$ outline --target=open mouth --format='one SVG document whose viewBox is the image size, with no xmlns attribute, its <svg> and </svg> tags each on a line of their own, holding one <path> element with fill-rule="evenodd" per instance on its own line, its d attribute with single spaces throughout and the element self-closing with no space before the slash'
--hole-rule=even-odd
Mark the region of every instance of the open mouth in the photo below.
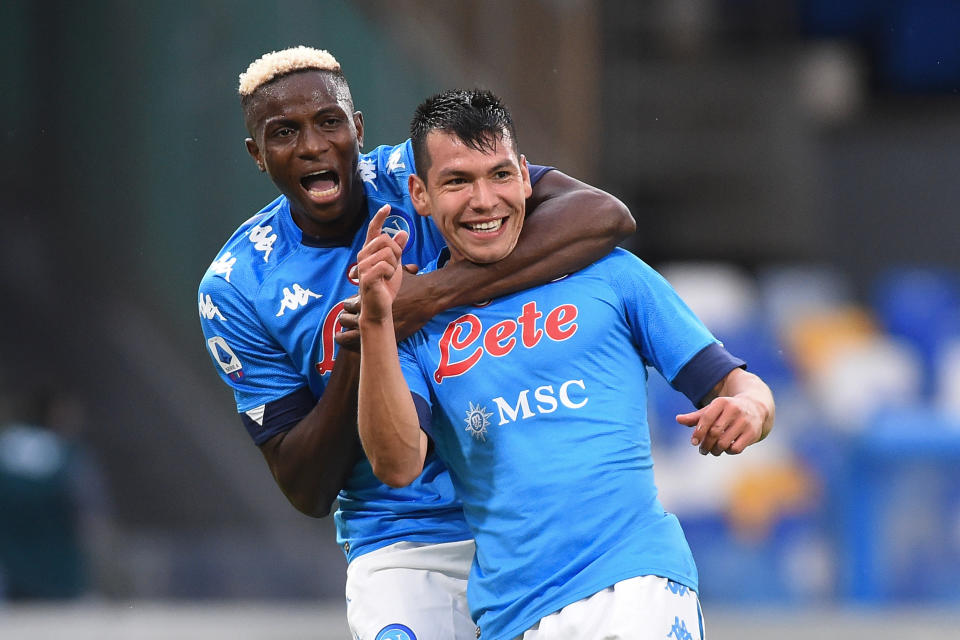
<svg viewBox="0 0 960 640">
<path fill-rule="evenodd" d="M 473 223 L 464 223 L 464 226 L 471 231 L 479 233 L 493 233 L 499 230 L 502 226 L 504 220 L 502 217 L 497 219 L 488 221 Z"/>
<path fill-rule="evenodd" d="M 300 181 L 302 186 L 310 195 L 313 199 L 327 199 L 338 194 L 340 189 L 340 183 L 339 176 L 334 172 L 329 170 L 325 170 L 305 175 Z"/>
</svg>

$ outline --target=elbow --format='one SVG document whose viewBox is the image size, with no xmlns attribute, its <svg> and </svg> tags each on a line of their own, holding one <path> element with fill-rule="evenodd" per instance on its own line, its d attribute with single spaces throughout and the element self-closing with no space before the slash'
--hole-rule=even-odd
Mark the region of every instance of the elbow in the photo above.
<svg viewBox="0 0 960 640">
<path fill-rule="evenodd" d="M 372 459 L 371 464 L 375 476 L 384 484 L 392 488 L 402 488 L 411 484 L 418 476 L 422 470 L 411 467 L 402 467 L 394 465 L 386 465 L 381 462 L 376 464 Z"/>
<path fill-rule="evenodd" d="M 313 518 L 323 518 L 330 514 L 336 495 L 328 495 L 325 493 L 318 494 L 314 493 L 310 494 L 306 492 L 300 492 L 298 493 L 286 493 L 286 496 L 291 505 L 303 514 Z"/>
<path fill-rule="evenodd" d="M 611 219 L 611 233 L 616 236 L 618 242 L 625 240 L 631 236 L 636 232 L 636 222 L 628 207 L 618 199 L 607 194 L 609 215 Z"/>
<path fill-rule="evenodd" d="M 603 191 L 593 189 L 593 198 L 595 202 L 591 208 L 594 213 L 593 217 L 601 226 L 600 231 L 603 235 L 612 239 L 615 244 L 627 239 L 636 232 L 636 222 L 628 207 L 617 198 Z"/>
</svg>

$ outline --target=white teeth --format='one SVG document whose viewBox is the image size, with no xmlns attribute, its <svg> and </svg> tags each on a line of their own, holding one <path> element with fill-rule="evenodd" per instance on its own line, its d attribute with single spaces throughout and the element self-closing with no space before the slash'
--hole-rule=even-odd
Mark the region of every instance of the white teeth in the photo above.
<svg viewBox="0 0 960 640">
<path fill-rule="evenodd" d="M 492 221 L 469 224 L 465 225 L 473 231 L 494 231 L 499 229 L 502 225 L 503 219 L 498 219 Z"/>
<path fill-rule="evenodd" d="M 320 191 L 316 190 L 312 190 L 312 189 L 308 191 L 311 195 L 319 197 L 330 195 L 335 193 L 339 191 L 339 185 L 335 185 L 335 186 L 329 189 Z"/>
</svg>

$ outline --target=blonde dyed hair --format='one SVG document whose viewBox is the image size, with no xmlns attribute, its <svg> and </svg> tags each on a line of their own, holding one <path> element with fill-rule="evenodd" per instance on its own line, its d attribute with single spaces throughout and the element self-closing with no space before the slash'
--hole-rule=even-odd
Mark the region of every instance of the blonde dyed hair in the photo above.
<svg viewBox="0 0 960 640">
<path fill-rule="evenodd" d="M 342 72 L 339 62 L 326 50 L 317 49 L 301 45 L 283 50 L 270 52 L 262 56 L 250 64 L 245 72 L 240 74 L 238 92 L 242 99 L 249 96 L 260 87 L 279 77 L 301 70 L 316 70 L 333 72 L 338 74 Z"/>
</svg>

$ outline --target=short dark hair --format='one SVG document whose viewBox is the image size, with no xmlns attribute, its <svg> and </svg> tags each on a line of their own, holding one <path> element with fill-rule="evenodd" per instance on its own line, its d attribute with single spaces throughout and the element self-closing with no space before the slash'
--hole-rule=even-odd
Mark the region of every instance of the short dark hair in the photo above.
<svg viewBox="0 0 960 640">
<path fill-rule="evenodd" d="M 518 149 L 514 123 L 509 111 L 500 98 L 488 90 L 476 89 L 468 90 L 456 89 L 442 92 L 427 99 L 417 107 L 410 128 L 414 159 L 418 175 L 425 181 L 430 162 L 426 147 L 426 137 L 432 131 L 441 131 L 453 134 L 469 147 L 479 151 L 492 151 L 506 134 L 514 151 Z"/>
</svg>

